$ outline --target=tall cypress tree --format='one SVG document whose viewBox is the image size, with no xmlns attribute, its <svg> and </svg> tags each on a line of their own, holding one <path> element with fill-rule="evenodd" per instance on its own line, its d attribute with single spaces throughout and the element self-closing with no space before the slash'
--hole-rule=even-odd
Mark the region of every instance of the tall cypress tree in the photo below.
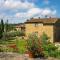
<svg viewBox="0 0 60 60">
<path fill-rule="evenodd" d="M 4 37 L 3 36 L 4 28 L 4 24 L 3 19 L 1 19 L 0 30 L 0 38 Z"/>
<path fill-rule="evenodd" d="M 0 25 L 0 39 L 2 37 L 1 26 L 1 22 Z"/>
<path fill-rule="evenodd" d="M 4 32 L 4 23 L 2 18 L 1 21 L 1 32 Z"/>
<path fill-rule="evenodd" d="M 5 24 L 5 28 L 6 32 L 7 32 L 9 28 L 8 21 L 8 19 Z"/>
</svg>

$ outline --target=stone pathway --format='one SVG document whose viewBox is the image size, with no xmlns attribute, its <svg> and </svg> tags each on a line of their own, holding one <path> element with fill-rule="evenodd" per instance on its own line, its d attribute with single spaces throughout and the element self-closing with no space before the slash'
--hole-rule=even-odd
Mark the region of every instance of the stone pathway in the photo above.
<svg viewBox="0 0 60 60">
<path fill-rule="evenodd" d="M 28 58 L 28 55 L 22 54 L 24 55 L 22 55 L 15 53 L 10 53 L 2 52 L 4 53 L 0 53 L 0 60 L 34 60 L 30 58 Z"/>
<path fill-rule="evenodd" d="M 8 52 L 10 53 L 2 52 L 4 53 L 0 53 L 0 60 L 58 60 L 56 59 L 50 58 L 46 59 L 42 59 L 38 58 L 34 59 L 33 58 L 29 58 L 27 54 L 25 54 L 21 55 L 16 53 L 12 53 Z M 59 58 L 59 60 L 60 60 L 60 59 Z"/>
</svg>

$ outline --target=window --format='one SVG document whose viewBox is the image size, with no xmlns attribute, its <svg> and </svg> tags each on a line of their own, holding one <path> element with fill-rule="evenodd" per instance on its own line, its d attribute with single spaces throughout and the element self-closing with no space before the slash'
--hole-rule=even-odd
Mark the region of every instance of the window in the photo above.
<svg viewBox="0 0 60 60">
<path fill-rule="evenodd" d="M 38 24 L 36 23 L 33 25 L 36 27 L 38 27 Z"/>
<path fill-rule="evenodd" d="M 42 22 L 41 24 L 40 22 L 39 26 L 43 26 Z"/>
<path fill-rule="evenodd" d="M 36 23 L 35 22 L 34 27 L 43 26 L 43 24 L 41 23 Z"/>
</svg>

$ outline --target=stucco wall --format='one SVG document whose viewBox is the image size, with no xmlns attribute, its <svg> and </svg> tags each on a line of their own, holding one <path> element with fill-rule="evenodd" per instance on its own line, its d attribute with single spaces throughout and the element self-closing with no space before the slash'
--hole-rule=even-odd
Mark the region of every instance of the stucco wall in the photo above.
<svg viewBox="0 0 60 60">
<path fill-rule="evenodd" d="M 47 34 L 50 39 L 49 38 L 50 42 L 53 42 L 54 38 L 54 34 L 53 25 L 46 25 L 43 27 L 43 31 Z"/>
<path fill-rule="evenodd" d="M 50 42 L 53 42 L 53 25 L 44 25 L 41 23 L 39 23 L 38 26 L 34 27 L 36 26 L 33 24 L 25 24 L 25 30 L 26 36 L 27 36 L 32 33 L 34 32 L 38 32 L 38 36 L 42 35 L 43 33 L 43 32 L 47 34 L 50 39 L 49 38 Z"/>
</svg>

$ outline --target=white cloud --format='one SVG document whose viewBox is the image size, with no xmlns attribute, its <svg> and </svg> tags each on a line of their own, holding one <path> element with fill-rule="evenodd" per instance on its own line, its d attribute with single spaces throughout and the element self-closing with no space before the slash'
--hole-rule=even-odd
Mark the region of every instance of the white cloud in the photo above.
<svg viewBox="0 0 60 60">
<path fill-rule="evenodd" d="M 3 4 L 0 6 L 5 9 L 3 9 L 5 11 L 6 10 L 7 12 L 3 12 L 6 13 L 4 15 L 3 14 L 0 14 L 0 18 L 1 16 L 4 16 L 6 20 L 7 18 L 11 20 L 16 20 L 16 21 L 19 20 L 21 22 L 22 21 L 24 22 L 27 19 L 31 18 L 31 17 L 44 17 L 45 15 L 48 15 L 48 16 L 55 16 L 56 15 L 56 10 L 54 9 L 54 10 L 51 10 L 50 8 L 38 8 L 38 7 L 36 7 L 36 5 L 34 3 L 30 3 L 27 0 L 25 0 L 25 2 L 21 2 L 21 0 L 6 0 L 5 2 L 2 2 Z M 8 13 L 10 9 L 10 11 L 14 12 L 14 14 L 11 14 L 11 16 Z M 23 12 L 23 10 L 26 12 Z M 20 11 L 20 10 L 22 10 Z M 2 9 L 1 10 L 2 10 Z M 25 10 L 26 10 L 26 11 Z M 15 11 L 15 12 L 14 11 Z M 22 11 L 22 12 L 21 11 Z M 5 15 L 6 14 L 6 15 Z"/>
<path fill-rule="evenodd" d="M 56 10 L 47 9 L 43 9 L 41 14 L 44 15 L 49 15 L 47 16 L 51 15 L 51 16 L 56 14 Z"/>
<path fill-rule="evenodd" d="M 34 3 L 30 3 L 26 1 L 24 2 L 19 1 L 15 0 L 17 1 L 11 0 L 6 0 L 3 5 L 4 8 L 11 9 L 26 9 L 33 8 L 34 7 Z"/>
<path fill-rule="evenodd" d="M 36 17 L 40 16 L 41 17 L 45 17 L 45 15 L 50 16 L 55 16 L 56 12 L 56 10 L 47 9 L 39 8 L 31 8 L 33 9 L 29 9 L 27 12 L 23 13 L 16 13 L 15 17 L 19 18 L 23 18 L 23 17 L 27 19 L 27 18 Z"/>
<path fill-rule="evenodd" d="M 27 14 L 30 18 L 31 17 L 34 15 L 41 13 L 42 9 L 38 8 L 33 8 L 31 9 L 27 12 Z"/>
<path fill-rule="evenodd" d="M 25 17 L 26 19 L 27 13 L 16 13 L 15 17 L 20 18 L 24 18 Z"/>
</svg>

